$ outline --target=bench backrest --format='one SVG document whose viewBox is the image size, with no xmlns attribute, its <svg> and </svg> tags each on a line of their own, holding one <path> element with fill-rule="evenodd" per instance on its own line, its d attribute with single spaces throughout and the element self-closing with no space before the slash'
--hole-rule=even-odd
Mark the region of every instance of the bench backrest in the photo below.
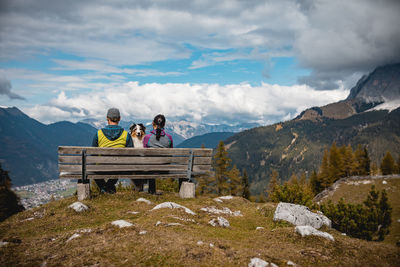
<svg viewBox="0 0 400 267">
<path fill-rule="evenodd" d="M 64 146 L 58 147 L 58 159 L 60 178 L 77 179 L 95 179 L 118 178 L 144 179 L 155 178 L 186 178 L 207 173 L 211 169 L 212 155 L 212 149 L 188 148 L 111 148 Z"/>
</svg>

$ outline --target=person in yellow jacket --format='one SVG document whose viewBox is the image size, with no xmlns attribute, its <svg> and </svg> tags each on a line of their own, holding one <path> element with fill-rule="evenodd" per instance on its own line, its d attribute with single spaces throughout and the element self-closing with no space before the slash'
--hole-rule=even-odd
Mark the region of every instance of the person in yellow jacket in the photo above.
<svg viewBox="0 0 400 267">
<path fill-rule="evenodd" d="M 120 113 L 118 109 L 114 108 L 110 108 L 107 113 L 107 119 L 108 125 L 100 130 L 98 130 L 93 139 L 92 144 L 93 147 L 133 147 L 133 142 L 131 136 L 122 127 L 118 125 L 120 120 Z M 117 183 L 118 179 L 109 179 L 106 181 L 103 179 L 94 179 L 99 188 L 101 192 L 114 193 L 116 192 L 115 184 Z"/>
</svg>

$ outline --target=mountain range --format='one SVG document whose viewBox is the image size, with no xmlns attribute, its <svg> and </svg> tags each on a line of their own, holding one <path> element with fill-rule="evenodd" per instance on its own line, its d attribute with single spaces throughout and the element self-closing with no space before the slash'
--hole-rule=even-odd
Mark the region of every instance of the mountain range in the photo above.
<svg viewBox="0 0 400 267">
<path fill-rule="evenodd" d="M 252 184 L 252 193 L 260 193 L 267 184 L 272 170 L 278 170 L 281 180 L 288 180 L 292 174 L 308 173 L 319 168 L 324 150 L 329 148 L 334 141 L 338 146 L 350 144 L 354 150 L 359 144 L 367 147 L 371 160 L 378 165 L 387 150 L 397 159 L 400 155 L 400 63 L 386 66 L 379 67 L 367 76 L 362 77 L 355 87 L 351 89 L 348 99 L 320 107 L 315 107 L 305 110 L 296 119 L 267 126 L 255 128 L 238 133 L 227 139 L 225 143 L 232 161 L 240 169 L 246 169 Z"/>
</svg>

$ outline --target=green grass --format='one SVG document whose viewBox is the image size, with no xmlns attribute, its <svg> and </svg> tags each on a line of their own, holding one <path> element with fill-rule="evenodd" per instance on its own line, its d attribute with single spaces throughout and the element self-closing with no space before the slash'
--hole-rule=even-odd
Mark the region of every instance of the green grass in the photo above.
<svg viewBox="0 0 400 267">
<path fill-rule="evenodd" d="M 307 237 L 303 238 L 294 232 L 294 226 L 281 222 L 273 222 L 272 218 L 276 205 L 272 203 L 253 203 L 241 198 L 237 198 L 219 203 L 213 201 L 212 197 L 199 197 L 195 199 L 181 199 L 173 193 L 165 193 L 161 196 L 130 192 L 119 192 L 114 195 L 102 195 L 83 202 L 90 207 L 89 211 L 79 214 L 67 207 L 76 201 L 75 197 L 52 202 L 35 209 L 22 212 L 0 223 L 0 240 L 10 242 L 5 246 L 0 248 L 0 266 L 38 266 L 45 262 L 49 266 L 89 266 L 93 265 L 104 266 L 247 266 L 251 258 L 256 257 L 285 266 L 289 260 L 303 266 L 316 265 L 324 266 L 331 265 L 363 266 L 367 265 L 394 266 L 400 262 L 399 248 L 392 244 L 363 241 L 344 236 L 332 229 L 323 229 L 333 235 L 336 241 L 332 242 L 319 237 Z M 243 216 L 237 217 L 221 215 L 230 221 L 231 228 L 214 228 L 207 223 L 216 216 L 200 211 L 200 207 L 227 207 L 234 211 L 240 210 Z M 197 215 L 190 215 L 180 210 L 163 209 L 151 211 L 154 206 L 165 201 L 172 201 L 190 208 Z M 123 219 L 133 223 L 133 227 L 120 229 L 112 226 L 111 222 L 118 219 Z M 83 229 L 91 229 L 91 232 L 81 233 L 81 237 L 66 242 L 70 237 Z M 153 206 L 134 201 L 141 196 L 153 201 Z M 184 226 L 165 226 L 173 222 L 179 222 Z M 194 220 L 195 222 L 179 220 L 172 216 Z M 148 231 L 144 236 L 138 233 L 143 230 Z M 136 211 L 140 214 L 132 215 L 128 211 Z M 155 226 L 157 221 L 161 221 L 163 225 Z M 265 227 L 261 230 L 255 230 L 259 226 Z M 204 245 L 198 245 L 197 241 L 202 241 Z M 36 219 L 27 221 L 31 216 Z"/>
</svg>

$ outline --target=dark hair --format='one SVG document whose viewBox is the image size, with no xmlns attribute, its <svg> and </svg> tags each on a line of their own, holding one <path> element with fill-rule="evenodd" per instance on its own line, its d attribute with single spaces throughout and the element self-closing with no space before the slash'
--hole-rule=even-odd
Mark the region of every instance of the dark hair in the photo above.
<svg viewBox="0 0 400 267">
<path fill-rule="evenodd" d="M 153 123 L 156 127 L 156 138 L 158 142 L 160 140 L 161 132 L 162 128 L 164 128 L 166 120 L 164 115 L 160 114 L 159 114 L 153 118 Z"/>
</svg>

